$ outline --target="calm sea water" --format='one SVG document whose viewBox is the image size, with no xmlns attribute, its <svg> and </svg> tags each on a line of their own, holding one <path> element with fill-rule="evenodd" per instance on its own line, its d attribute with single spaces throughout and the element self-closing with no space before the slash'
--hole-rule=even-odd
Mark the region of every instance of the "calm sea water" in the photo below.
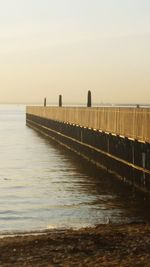
<svg viewBox="0 0 150 267">
<path fill-rule="evenodd" d="M 77 228 L 104 223 L 115 223 L 137 221 L 149 221 L 148 205 L 148 200 L 139 195 L 134 193 L 134 191 L 118 182 L 106 173 L 99 171 L 80 159 L 75 155 L 59 145 L 42 136 L 30 128 L 26 126 L 25 119 L 25 107 L 17 105 L 1 105 L 0 108 L 0 233 L 31 231 L 36 231 L 54 228 L 66 228 L 70 227 Z"/>
</svg>

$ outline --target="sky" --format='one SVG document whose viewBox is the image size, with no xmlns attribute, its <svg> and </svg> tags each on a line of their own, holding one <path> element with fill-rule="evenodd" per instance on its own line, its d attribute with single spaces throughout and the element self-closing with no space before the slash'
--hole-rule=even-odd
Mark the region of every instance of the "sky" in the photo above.
<svg viewBox="0 0 150 267">
<path fill-rule="evenodd" d="M 58 102 L 58 95 L 63 94 L 63 103 L 82 103 L 86 102 L 88 89 L 92 91 L 92 98 L 94 103 L 150 103 L 150 0 L 35 0 L 0 0 L 0 103 L 42 103 L 45 96 L 50 104 Z"/>
</svg>

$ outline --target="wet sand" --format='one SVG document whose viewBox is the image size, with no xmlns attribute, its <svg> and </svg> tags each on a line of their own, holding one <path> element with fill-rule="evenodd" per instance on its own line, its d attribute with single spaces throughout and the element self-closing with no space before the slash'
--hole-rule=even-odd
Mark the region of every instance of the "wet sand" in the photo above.
<svg viewBox="0 0 150 267">
<path fill-rule="evenodd" d="M 100 225 L 94 228 L 88 228 L 77 230 L 52 230 L 46 234 L 38 235 L 7 237 L 0 239 L 0 266 L 37 266 L 35 267 L 50 266 L 101 266 L 137 266 L 141 267 L 143 266 L 150 267 L 150 224 L 140 224 L 132 223 L 134 224 L 122 225 Z"/>
</svg>

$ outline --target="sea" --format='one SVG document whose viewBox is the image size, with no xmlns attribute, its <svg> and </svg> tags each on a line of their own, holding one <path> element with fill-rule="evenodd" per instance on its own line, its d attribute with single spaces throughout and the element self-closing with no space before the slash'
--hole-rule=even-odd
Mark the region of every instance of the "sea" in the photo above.
<svg viewBox="0 0 150 267">
<path fill-rule="evenodd" d="M 150 222 L 149 205 L 149 200 L 144 196 L 137 192 L 132 188 L 126 185 L 102 170 L 98 169 L 65 148 L 50 139 L 43 136 L 26 125 L 26 105 L 0 105 L 0 235 L 9 234 L 37 232 L 43 232 L 52 229 L 64 229 L 69 228 L 78 229 L 84 227 L 91 227 L 100 224 L 114 224 L 138 222 Z"/>
</svg>

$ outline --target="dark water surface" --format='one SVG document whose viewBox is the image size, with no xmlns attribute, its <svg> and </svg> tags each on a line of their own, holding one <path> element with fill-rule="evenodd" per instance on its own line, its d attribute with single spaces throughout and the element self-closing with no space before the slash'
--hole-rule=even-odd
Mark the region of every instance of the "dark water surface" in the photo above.
<svg viewBox="0 0 150 267">
<path fill-rule="evenodd" d="M 37 231 L 45 229 L 71 227 L 77 228 L 104 223 L 115 223 L 137 221 L 150 221 L 148 200 L 139 194 L 135 194 L 132 190 L 107 174 L 101 171 L 97 171 L 85 161 L 80 159 L 75 155 L 59 145 L 42 136 L 30 128 L 25 125 L 25 107 L 17 105 L 1 105 L 0 108 L 0 233 L 8 232 L 27 231 Z"/>
</svg>

